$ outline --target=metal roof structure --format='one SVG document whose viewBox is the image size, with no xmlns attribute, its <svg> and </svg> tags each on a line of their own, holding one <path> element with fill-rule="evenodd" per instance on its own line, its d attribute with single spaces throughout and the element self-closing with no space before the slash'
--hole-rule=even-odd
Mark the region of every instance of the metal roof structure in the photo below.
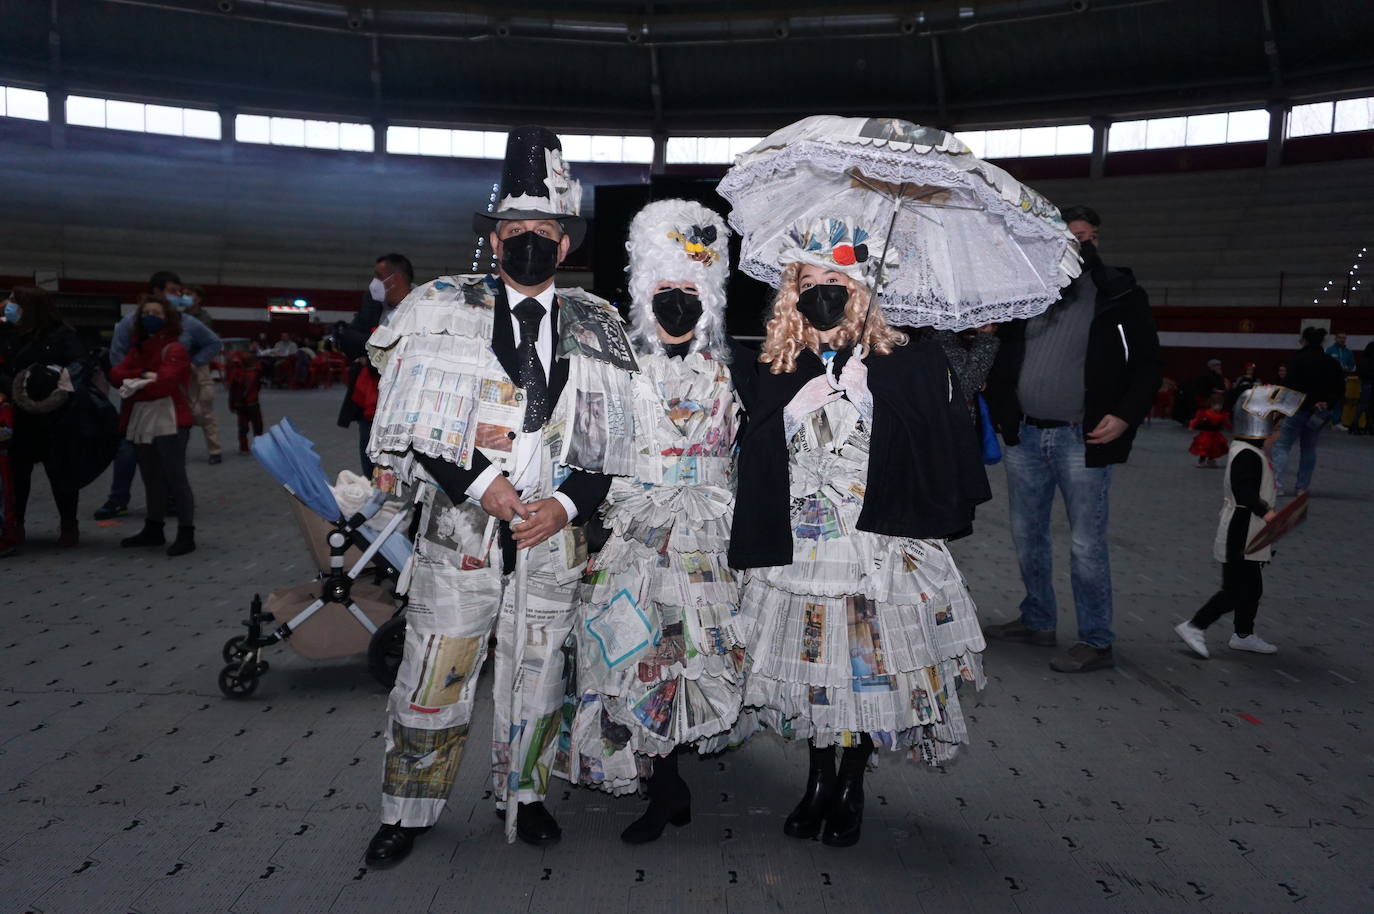
<svg viewBox="0 0 1374 914">
<path fill-rule="evenodd" d="M 760 133 L 810 113 L 881 114 L 949 128 L 1059 122 L 1296 101 L 1374 89 L 1374 4 L 1364 0 L 930 0 L 924 3 L 704 0 L 655 2 L 387 0 L 0 0 L 0 79 L 58 91 L 87 92 L 254 110 L 450 125 L 505 125 L 536 120 L 556 128 L 653 133 Z"/>
</svg>

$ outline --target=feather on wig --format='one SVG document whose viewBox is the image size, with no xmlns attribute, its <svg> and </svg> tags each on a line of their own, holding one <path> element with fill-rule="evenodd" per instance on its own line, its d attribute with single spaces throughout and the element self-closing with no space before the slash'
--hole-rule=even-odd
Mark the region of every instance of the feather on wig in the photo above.
<svg viewBox="0 0 1374 914">
<path fill-rule="evenodd" d="M 631 223 L 626 247 L 629 253 L 628 272 L 631 298 L 630 337 L 640 353 L 664 353 L 652 302 L 655 289 L 662 282 L 690 282 L 696 285 L 704 312 L 696 325 L 690 351 L 703 353 L 720 362 L 730 360 L 725 334 L 726 285 L 729 271 L 728 230 L 721 216 L 699 203 L 679 198 L 652 202 L 637 213 Z"/>
</svg>

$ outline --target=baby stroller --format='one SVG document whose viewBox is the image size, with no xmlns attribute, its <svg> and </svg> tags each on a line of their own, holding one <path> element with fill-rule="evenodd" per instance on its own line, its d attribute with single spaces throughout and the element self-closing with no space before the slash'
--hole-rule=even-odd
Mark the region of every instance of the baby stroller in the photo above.
<svg viewBox="0 0 1374 914">
<path fill-rule="evenodd" d="M 261 657 L 262 649 L 284 641 L 303 657 L 322 660 L 367 652 L 370 673 L 386 687 L 394 684 L 405 638 L 404 604 L 384 585 L 395 581 L 411 555 L 411 545 L 402 531 L 409 512 L 400 510 L 378 531 L 365 524 L 383 508 L 388 496 L 376 490 L 354 515 L 345 518 L 311 443 L 284 419 L 252 443 L 253 456 L 292 495 L 291 506 L 321 573 L 316 580 L 270 593 L 265 606 L 255 593 L 245 625 L 249 632 L 230 638 L 221 651 L 227 665 L 219 672 L 218 687 L 226 697 L 240 699 L 251 695 L 270 666 Z M 373 581 L 358 580 L 369 565 L 373 566 Z M 274 630 L 265 631 L 266 624 L 281 621 Z"/>
</svg>

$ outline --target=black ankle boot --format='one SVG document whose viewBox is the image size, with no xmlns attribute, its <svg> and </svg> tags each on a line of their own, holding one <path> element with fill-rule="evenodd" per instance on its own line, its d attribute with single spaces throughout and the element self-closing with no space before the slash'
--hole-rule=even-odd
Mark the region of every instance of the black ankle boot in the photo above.
<svg viewBox="0 0 1374 914">
<path fill-rule="evenodd" d="M 864 733 L 859 746 L 846 748 L 842 754 L 839 773 L 831 803 L 826 813 L 825 827 L 820 839 L 823 844 L 834 847 L 847 847 L 856 844 L 860 837 L 864 803 L 863 780 L 868 759 L 873 749 L 871 738 Z"/>
<path fill-rule="evenodd" d="M 144 528 L 139 533 L 121 540 L 121 546 L 129 547 L 159 546 L 165 544 L 165 539 L 162 522 L 158 522 L 145 520 Z"/>
<path fill-rule="evenodd" d="M 648 781 L 649 804 L 643 815 L 624 830 L 621 836 L 623 842 L 630 844 L 643 844 L 658 840 L 668 823 L 680 828 L 691 822 L 691 796 L 687 785 L 678 772 L 677 750 L 666 756 L 654 760 L 652 773 Z"/>
<path fill-rule="evenodd" d="M 834 747 L 818 748 L 810 742 L 808 782 L 802 798 L 784 823 L 784 833 L 790 837 L 805 839 L 814 838 L 820 833 L 826 812 L 829 807 L 836 782 Z"/>
<path fill-rule="evenodd" d="M 195 526 L 178 526 L 176 540 L 166 549 L 166 554 L 173 557 L 190 553 L 196 549 L 194 534 Z"/>
</svg>

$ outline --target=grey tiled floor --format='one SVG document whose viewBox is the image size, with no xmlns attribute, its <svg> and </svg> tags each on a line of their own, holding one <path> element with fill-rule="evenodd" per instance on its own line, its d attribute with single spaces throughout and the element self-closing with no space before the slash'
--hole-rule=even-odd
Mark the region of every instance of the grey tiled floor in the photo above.
<svg viewBox="0 0 1374 914">
<path fill-rule="evenodd" d="M 972 712 L 973 746 L 958 763 L 938 773 L 886 761 L 871 777 L 864 840 L 847 851 L 783 838 L 779 827 L 803 780 L 804 752 L 764 736 L 737 753 L 683 764 L 695 792 L 694 822 L 646 848 L 626 849 L 616 837 L 640 803 L 560 786 L 551 799 L 567 837 L 549 850 L 505 845 L 483 789 L 484 740 L 476 735 L 447 815 L 400 870 L 367 871 L 360 855 L 375 825 L 385 695 L 357 660 L 307 662 L 284 648 L 270 652 L 271 670 L 249 702 L 224 701 L 215 689 L 221 643 L 234 632 L 251 594 L 302 582 L 313 573 L 279 489 L 246 457 L 207 467 L 202 443 L 192 443 L 192 478 L 200 501 L 199 552 L 179 561 L 116 547 L 139 520 L 105 528 L 85 521 L 81 548 L 59 553 L 46 490 L 37 484 L 27 553 L 0 565 L 5 632 L 0 637 L 0 910 L 48 912 L 705 911 L 747 912 L 1184 910 L 1374 910 L 1374 725 L 1367 668 L 1374 622 L 1370 553 L 1374 504 L 1374 440 L 1325 435 L 1309 522 L 1269 568 L 1258 630 L 1282 649 L 1269 659 L 1225 650 L 1225 620 L 1213 632 L 1214 660 L 1200 661 L 1184 651 L 1170 630 L 1215 589 L 1219 571 L 1209 558 L 1221 473 L 1191 469 L 1185 432 L 1160 422 L 1144 431 L 1131 464 L 1116 473 L 1112 510 L 1119 668 L 1075 679 L 1050 672 L 1045 650 L 994 645 L 985 658 L 992 682 Z M 992 471 L 998 499 L 981 511 L 976 536 L 955 546 L 986 620 L 1007 617 L 1020 597 L 998 469 Z M 288 413 L 315 440 L 330 471 L 354 466 L 356 436 L 333 426 L 339 392 L 266 394 L 269 421 Z M 1073 634 L 1063 511 L 1057 511 L 1063 636 Z M 104 481 L 87 489 L 83 513 L 96 508 Z M 490 712 L 483 707 L 473 731 L 485 734 Z"/>
</svg>

